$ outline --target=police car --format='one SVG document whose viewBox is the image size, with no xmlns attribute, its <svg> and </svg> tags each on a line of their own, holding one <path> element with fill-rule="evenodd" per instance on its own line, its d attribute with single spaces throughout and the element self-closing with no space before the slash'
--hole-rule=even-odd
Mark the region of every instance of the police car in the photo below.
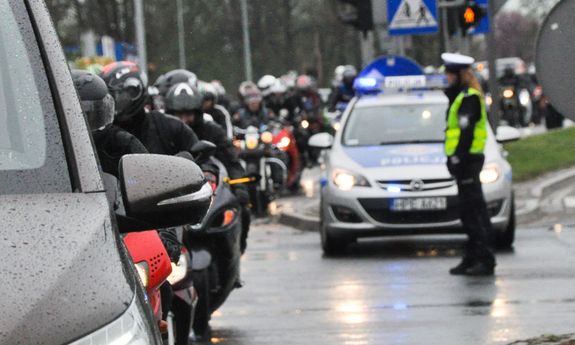
<svg viewBox="0 0 575 345">
<path fill-rule="evenodd" d="M 354 99 L 343 114 L 341 128 L 334 137 L 326 133 L 318 134 L 310 139 L 310 146 L 327 149 L 322 167 L 321 188 L 321 238 L 325 254 L 336 254 L 358 238 L 377 236 L 452 233 L 463 233 L 458 211 L 457 184 L 447 170 L 443 144 L 448 99 L 438 87 L 445 83 L 443 76 L 425 76 L 412 60 L 396 57 L 386 57 L 378 60 L 361 73 L 355 84 L 362 95 Z M 496 234 L 497 246 L 509 247 L 513 244 L 515 229 L 514 198 L 512 188 L 512 171 L 500 144 L 519 139 L 519 132 L 513 128 L 506 127 L 499 130 L 498 139 L 490 128 L 485 153 L 486 159 L 481 178 L 488 208 Z M 410 68 L 400 68 L 403 63 Z"/>
</svg>

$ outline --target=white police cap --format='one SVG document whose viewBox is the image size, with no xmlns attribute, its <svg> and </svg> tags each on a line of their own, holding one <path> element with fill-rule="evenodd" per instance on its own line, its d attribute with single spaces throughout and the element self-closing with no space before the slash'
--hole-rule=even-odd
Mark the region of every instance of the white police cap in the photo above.
<svg viewBox="0 0 575 345">
<path fill-rule="evenodd" d="M 451 71 L 457 71 L 468 68 L 475 62 L 475 59 L 469 56 L 453 53 L 442 53 L 441 57 L 444 63 L 446 70 Z"/>
</svg>

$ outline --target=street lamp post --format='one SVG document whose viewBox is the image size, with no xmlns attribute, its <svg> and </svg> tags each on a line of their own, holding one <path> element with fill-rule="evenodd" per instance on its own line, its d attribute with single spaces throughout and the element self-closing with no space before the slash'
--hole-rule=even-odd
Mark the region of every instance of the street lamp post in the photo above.
<svg viewBox="0 0 575 345">
<path fill-rule="evenodd" d="M 245 74 L 246 80 L 253 81 L 253 73 L 251 51 L 250 40 L 248 11 L 247 0 L 241 0 L 242 24 L 243 34 L 244 54 Z"/>
<path fill-rule="evenodd" d="M 145 31 L 145 20 L 144 15 L 143 0 L 134 0 L 135 18 L 135 26 L 137 45 L 139 59 L 138 63 L 141 70 L 145 73 L 147 73 L 147 53 Z"/>
<path fill-rule="evenodd" d="M 177 0 L 177 12 L 178 12 L 177 16 L 178 30 L 179 52 L 179 65 L 181 69 L 185 69 L 187 64 L 186 60 L 185 43 L 185 32 L 184 21 L 183 6 L 182 0 Z"/>
</svg>

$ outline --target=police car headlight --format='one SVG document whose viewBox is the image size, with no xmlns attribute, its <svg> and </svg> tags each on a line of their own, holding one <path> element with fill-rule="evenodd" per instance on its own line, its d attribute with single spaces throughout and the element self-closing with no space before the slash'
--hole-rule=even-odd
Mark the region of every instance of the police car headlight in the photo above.
<svg viewBox="0 0 575 345">
<path fill-rule="evenodd" d="M 499 180 L 501 173 L 498 165 L 494 163 L 491 163 L 486 165 L 483 169 L 480 174 L 480 180 L 482 184 L 488 184 L 493 183 Z"/>
<path fill-rule="evenodd" d="M 348 191 L 355 187 L 361 186 L 362 187 L 369 187 L 370 185 L 366 178 L 360 175 L 354 174 L 345 170 L 341 169 L 336 169 L 333 173 L 332 177 L 333 182 L 340 190 L 344 191 Z"/>
</svg>

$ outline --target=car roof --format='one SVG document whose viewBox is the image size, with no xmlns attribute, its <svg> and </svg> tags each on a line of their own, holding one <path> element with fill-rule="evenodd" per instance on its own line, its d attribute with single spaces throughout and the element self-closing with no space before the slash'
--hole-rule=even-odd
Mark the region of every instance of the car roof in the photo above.
<svg viewBox="0 0 575 345">
<path fill-rule="evenodd" d="M 360 97 L 354 107 L 371 107 L 391 105 L 425 104 L 441 104 L 448 105 L 448 99 L 442 91 L 436 90 L 426 90 L 422 91 L 414 91 L 390 93 L 386 94 L 384 93 L 376 95 L 368 95 Z"/>
</svg>

